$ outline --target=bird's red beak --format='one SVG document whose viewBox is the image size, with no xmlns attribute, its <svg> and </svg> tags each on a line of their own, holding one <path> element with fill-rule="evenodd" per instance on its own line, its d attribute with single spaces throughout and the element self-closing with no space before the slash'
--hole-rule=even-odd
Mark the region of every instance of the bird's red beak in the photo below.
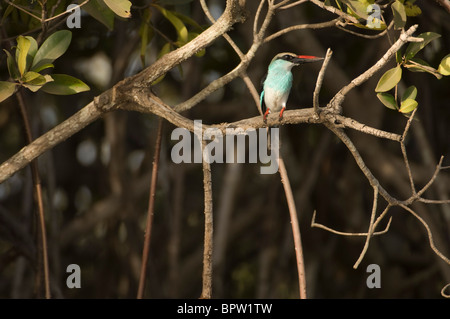
<svg viewBox="0 0 450 319">
<path fill-rule="evenodd" d="M 306 63 L 319 61 L 325 59 L 323 58 L 314 56 L 304 55 L 298 55 L 297 58 L 298 63 Z"/>
</svg>

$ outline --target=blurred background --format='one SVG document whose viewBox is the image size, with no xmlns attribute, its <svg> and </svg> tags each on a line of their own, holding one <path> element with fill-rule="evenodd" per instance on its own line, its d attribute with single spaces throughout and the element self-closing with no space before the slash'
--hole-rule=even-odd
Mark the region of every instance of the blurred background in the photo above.
<svg viewBox="0 0 450 319">
<path fill-rule="evenodd" d="M 136 298 L 148 203 L 152 163 L 158 119 L 152 115 L 118 111 L 106 115 L 39 158 L 46 218 L 52 296 L 56 298 Z M 373 198 L 373 190 L 344 145 L 322 125 L 302 124 L 281 126 L 281 151 L 287 167 L 300 222 L 306 269 L 308 298 L 439 298 L 442 287 L 450 281 L 450 267 L 432 251 L 425 227 L 407 211 L 392 208 L 379 230 L 385 227 L 391 215 L 392 223 L 388 232 L 371 240 L 369 249 L 358 269 L 352 269 L 364 245 L 364 237 L 343 237 L 311 226 L 312 213 L 316 211 L 316 222 L 343 232 L 367 232 Z M 214 231 L 213 298 L 298 298 L 298 279 L 289 212 L 279 174 L 260 175 L 260 164 L 239 164 L 213 163 L 212 168 Z M 24 91 L 34 139 L 59 124 L 118 81 L 142 70 L 142 29 L 145 22 L 153 35 L 145 46 L 145 66 L 152 64 L 165 48 L 176 49 L 177 32 L 168 19 L 148 1 L 133 1 L 132 18 L 116 19 L 111 29 L 83 11 L 80 29 L 72 29 L 72 42 L 68 51 L 55 62 L 55 70 L 78 77 L 91 87 L 91 91 L 71 96 L 58 96 Z M 145 298 L 198 298 L 201 290 L 204 219 L 202 165 L 193 163 L 174 164 L 171 159 L 171 149 L 177 142 L 170 138 L 174 126 L 165 121 L 164 126 Z M 43 296 L 39 273 L 36 209 L 34 205 L 31 172 L 27 166 L 0 185 L 0 298 L 34 298 Z M 357 36 L 335 27 L 289 32 L 261 46 L 248 68 L 249 76 L 257 88 L 273 56 L 284 51 L 307 55 L 324 56 L 328 47 L 334 51 L 324 80 L 319 102 L 324 106 L 337 91 L 376 62 L 391 45 L 387 36 L 370 39 Z M 425 185 L 431 177 L 441 155 L 445 156 L 443 166 L 450 166 L 450 80 L 447 76 L 439 80 L 429 73 L 415 73 L 405 70 L 399 90 L 414 84 L 418 89 L 418 112 L 405 144 L 417 189 Z M 238 56 L 223 38 L 219 38 L 199 57 L 194 56 L 169 72 L 153 89 L 163 101 L 173 106 L 188 99 L 212 81 L 232 70 L 239 62 Z M 405 200 L 412 194 L 399 143 L 347 130 L 366 163 L 383 186 L 395 197 Z M 182 115 L 209 124 L 234 121 L 257 116 L 259 111 L 243 80 L 237 78 Z M 376 97 L 374 89 L 383 71 L 346 96 L 343 114 L 371 126 L 401 135 L 408 119 L 399 112 L 386 108 Z M 419 24 L 417 34 L 430 31 L 442 34 L 417 55 L 436 68 L 443 57 L 450 52 L 450 14 L 436 2 L 417 0 L 423 14 L 408 18 L 408 25 Z M 0 104 L 0 162 L 5 161 L 27 144 L 15 96 Z M 429 225 L 436 246 L 446 257 L 450 256 L 450 206 L 418 203 L 411 206 Z M 289 26 L 330 21 L 336 16 L 309 3 L 276 12 L 267 32 L 267 36 Z M 316 78 L 321 64 L 309 64 L 293 70 L 295 78 L 287 109 L 311 107 Z M 10 49 L 19 34 L 37 35 L 29 18 L 16 12 L 1 21 L 2 49 Z M 194 20 L 199 26 L 186 23 L 190 31 L 198 33 L 209 24 L 198 1 L 159 1 L 160 6 Z M 229 34 L 244 53 L 250 48 L 257 1 L 247 1 L 248 18 L 244 24 L 236 24 Z M 434 199 L 450 199 L 450 173 L 444 170 L 423 197 Z M 68 289 L 66 267 L 75 263 L 81 268 L 81 289 Z M 379 264 L 381 271 L 381 289 L 369 289 L 366 284 L 369 264 Z M 214 16 L 219 17 L 224 8 L 224 1 L 207 1 Z M 4 52 L 0 57 L 0 80 L 9 79 Z M 387 205 L 381 198 L 378 202 L 378 215 Z M 389 32 L 390 40 L 394 42 L 399 32 Z M 391 60 L 384 71 L 396 65 Z M 2 16 L 7 5 L 2 1 Z M 355 30 L 362 33 L 375 35 L 365 30 Z M 63 22 L 57 28 L 67 28 Z"/>
</svg>

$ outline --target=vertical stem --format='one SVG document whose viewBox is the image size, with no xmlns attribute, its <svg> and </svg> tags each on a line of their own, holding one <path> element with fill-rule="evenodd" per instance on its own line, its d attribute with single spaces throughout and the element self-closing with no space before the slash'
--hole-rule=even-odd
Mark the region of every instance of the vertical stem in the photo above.
<svg viewBox="0 0 450 319">
<path fill-rule="evenodd" d="M 202 291 L 200 299 L 211 299 L 212 295 L 212 273 L 213 233 L 213 217 L 212 213 L 213 209 L 212 196 L 212 190 L 211 167 L 204 157 L 202 163 L 203 168 L 204 198 L 204 205 L 205 225 L 204 242 L 203 263 L 202 286 Z M 207 143 L 202 140 L 202 151 Z"/>
<path fill-rule="evenodd" d="M 162 118 L 159 118 L 158 125 L 158 129 L 156 139 L 154 156 L 150 189 L 149 200 L 149 204 L 148 208 L 143 250 L 140 277 L 138 290 L 137 299 L 142 299 L 144 294 L 146 274 L 146 270 L 149 257 L 150 242 L 154 211 L 154 204 L 158 170 L 160 154 L 161 147 L 162 127 Z"/>
<path fill-rule="evenodd" d="M 293 196 L 292 191 L 286 169 L 284 162 L 281 156 L 279 158 L 279 171 L 284 189 L 289 209 L 291 223 L 293 234 L 296 257 L 299 280 L 300 299 L 307 299 L 306 290 L 306 282 L 304 262 L 302 245 L 297 213 Z"/>
<path fill-rule="evenodd" d="M 46 233 L 45 220 L 42 196 L 42 191 L 41 182 L 38 169 L 38 162 L 37 158 L 30 162 L 32 172 L 32 176 L 34 187 L 34 189 L 38 211 L 39 221 L 40 227 L 42 251 L 42 255 L 44 270 L 45 296 L 47 300 L 51 298 L 50 289 L 49 272 L 48 257 L 47 244 Z M 29 144 L 33 141 L 30 123 L 29 121 L 28 114 L 23 96 L 21 91 L 18 91 L 16 95 L 18 100 L 19 105 L 24 124 L 27 142 Z"/>
</svg>

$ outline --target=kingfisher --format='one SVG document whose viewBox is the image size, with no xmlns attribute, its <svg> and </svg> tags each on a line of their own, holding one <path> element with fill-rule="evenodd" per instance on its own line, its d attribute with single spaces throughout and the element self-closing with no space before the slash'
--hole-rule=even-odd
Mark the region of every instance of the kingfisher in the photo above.
<svg viewBox="0 0 450 319">
<path fill-rule="evenodd" d="M 293 53 L 285 52 L 276 55 L 269 64 L 268 71 L 262 81 L 263 85 L 263 89 L 260 95 L 260 103 L 264 121 L 266 121 L 267 115 L 272 112 L 279 112 L 279 118 L 282 118 L 290 92 L 292 86 L 293 76 L 291 71 L 293 67 L 303 64 L 323 60 L 323 58 L 305 55 L 297 55 Z"/>
</svg>

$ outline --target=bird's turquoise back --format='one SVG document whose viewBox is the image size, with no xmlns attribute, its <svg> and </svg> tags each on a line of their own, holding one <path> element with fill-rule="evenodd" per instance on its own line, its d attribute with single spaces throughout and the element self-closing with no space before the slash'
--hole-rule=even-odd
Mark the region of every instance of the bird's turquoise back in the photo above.
<svg viewBox="0 0 450 319">
<path fill-rule="evenodd" d="M 264 83 L 264 88 L 268 87 L 276 90 L 282 92 L 290 92 L 292 85 L 293 76 L 291 72 L 292 64 L 286 61 L 278 59 L 274 61 L 269 65 L 267 78 Z"/>
</svg>

